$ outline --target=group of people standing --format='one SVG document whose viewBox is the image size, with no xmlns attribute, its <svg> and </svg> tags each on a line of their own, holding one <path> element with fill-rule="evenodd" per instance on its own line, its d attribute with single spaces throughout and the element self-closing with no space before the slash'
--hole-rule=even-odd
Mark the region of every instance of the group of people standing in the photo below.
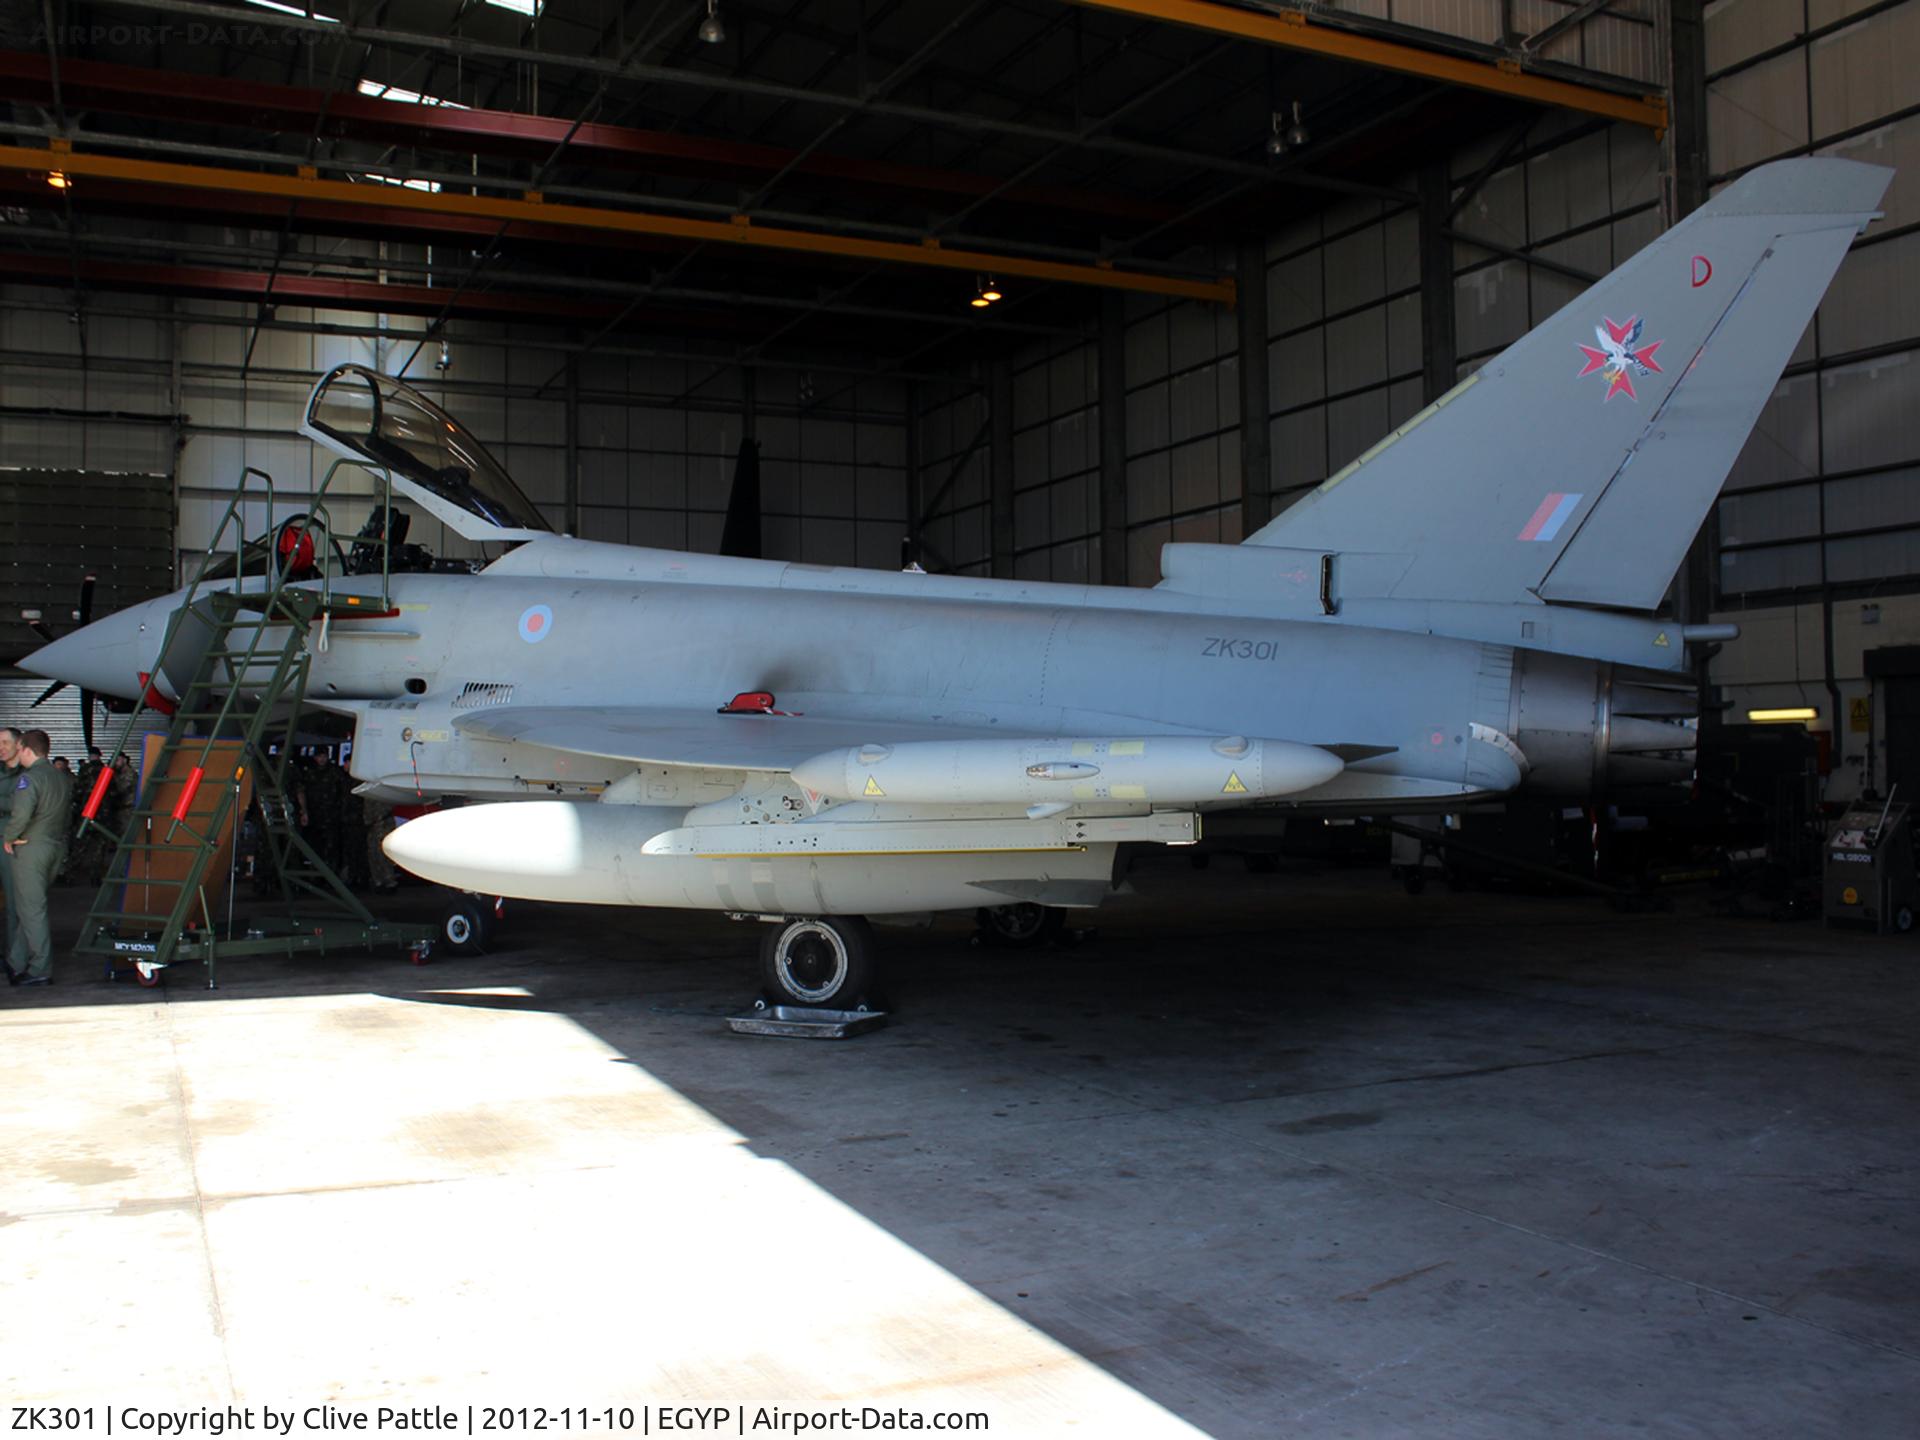
<svg viewBox="0 0 1920 1440">
<path fill-rule="evenodd" d="M 108 764 L 95 746 L 76 775 L 64 757 L 49 758 L 50 741 L 46 731 L 0 727 L 0 878 L 5 900 L 5 966 L 9 985 L 44 985 L 52 982 L 48 891 L 63 879 L 97 887 L 103 882 L 137 789 L 130 760 L 124 753 L 115 760 L 93 823 L 76 835 L 76 798 L 91 796 Z M 287 791 L 301 835 L 318 856 L 352 889 L 389 893 L 398 888 L 398 874 L 381 845 L 396 823 L 391 805 L 352 793 L 355 785 L 344 764 L 325 751 L 296 757 L 287 772 Z M 258 883 L 268 878 L 258 806 L 251 807 L 239 838 L 242 857 Z"/>
<path fill-rule="evenodd" d="M 111 765 L 112 773 L 93 824 L 75 833 L 62 879 L 96 888 L 103 882 L 114 853 L 115 839 L 122 831 L 127 812 L 134 802 L 136 786 L 131 759 L 122 752 Z M 81 803 L 91 796 L 102 772 L 108 768 L 99 747 L 89 747 L 88 755 L 75 776 L 75 797 Z M 56 758 L 56 766 L 65 763 Z"/>
<path fill-rule="evenodd" d="M 398 889 L 398 873 L 381 845 L 396 823 L 391 804 L 354 793 L 355 783 L 343 760 L 324 750 L 294 757 L 287 770 L 286 787 L 301 834 L 313 851 L 351 890 L 390 893 Z M 263 838 L 261 819 L 255 810 L 249 817 L 250 836 L 243 834 L 242 852 L 257 882 L 265 880 L 258 848 Z"/>
</svg>

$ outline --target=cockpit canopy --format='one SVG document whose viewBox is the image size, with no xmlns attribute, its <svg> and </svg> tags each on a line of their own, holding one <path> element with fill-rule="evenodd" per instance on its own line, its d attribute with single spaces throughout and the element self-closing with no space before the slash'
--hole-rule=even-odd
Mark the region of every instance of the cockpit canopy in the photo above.
<svg viewBox="0 0 1920 1440">
<path fill-rule="evenodd" d="M 404 493 L 466 539 L 483 542 L 522 541 L 553 533 L 543 516 L 483 445 L 443 410 L 400 381 L 358 364 L 338 365 L 318 382 L 310 398 L 302 433 L 344 457 L 390 474 L 396 491 Z"/>
</svg>

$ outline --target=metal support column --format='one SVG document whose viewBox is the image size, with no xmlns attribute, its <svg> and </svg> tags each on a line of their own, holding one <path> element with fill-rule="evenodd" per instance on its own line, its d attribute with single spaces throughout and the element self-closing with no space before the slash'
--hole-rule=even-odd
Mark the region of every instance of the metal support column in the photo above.
<svg viewBox="0 0 1920 1440">
<path fill-rule="evenodd" d="M 1670 0 L 1671 32 L 1671 122 L 1664 137 L 1672 188 L 1669 223 L 1677 223 L 1708 200 L 1707 99 L 1704 18 L 1705 0 Z"/>
<path fill-rule="evenodd" d="M 579 361 L 577 356 L 569 356 L 566 364 L 565 387 L 565 452 L 564 533 L 577 536 L 581 533 L 581 507 L 579 386 Z"/>
<path fill-rule="evenodd" d="M 1238 248 L 1236 308 L 1240 394 L 1242 535 L 1251 535 L 1271 518 L 1270 422 L 1266 245 L 1261 239 L 1243 241 Z"/>
<path fill-rule="evenodd" d="M 1709 199 L 1706 114 L 1707 100 L 1704 18 L 1705 0 L 1670 0 L 1671 123 L 1664 137 L 1668 175 L 1668 224 L 1677 224 Z M 1675 616 L 1683 624 L 1711 622 L 1715 557 L 1712 537 L 1718 519 L 1715 506 L 1691 544 L 1671 590 Z M 1703 648 L 1695 651 L 1694 668 L 1704 724 L 1715 724 L 1720 711 L 1709 703 L 1711 653 Z M 1833 764 L 1840 764 L 1843 741 L 1840 715 L 1832 716 Z M 1823 596 L 1830 623 L 1831 598 Z"/>
<path fill-rule="evenodd" d="M 990 572 L 994 577 L 1009 578 L 1014 574 L 1014 485 L 1013 462 L 1012 385 L 1010 364 L 1004 359 L 995 359 L 989 366 L 988 401 L 989 409 L 990 517 Z"/>
<path fill-rule="evenodd" d="M 1457 366 L 1453 242 L 1448 233 L 1451 207 L 1451 182 L 1446 159 L 1427 164 L 1419 174 L 1419 251 L 1420 259 L 1423 379 L 1423 400 L 1429 404 L 1454 387 Z"/>
<path fill-rule="evenodd" d="M 1098 343 L 1099 533 L 1101 538 L 1100 583 L 1110 585 L 1128 584 L 1128 554 L 1126 516 L 1126 438 L 1125 405 L 1126 388 L 1124 299 L 1116 294 L 1102 297 Z"/>
<path fill-rule="evenodd" d="M 906 519 L 902 541 L 901 566 L 921 562 L 921 532 L 924 498 L 920 451 L 919 411 L 921 387 L 918 382 L 905 382 L 905 427 L 904 444 L 905 466 L 905 511 Z"/>
</svg>

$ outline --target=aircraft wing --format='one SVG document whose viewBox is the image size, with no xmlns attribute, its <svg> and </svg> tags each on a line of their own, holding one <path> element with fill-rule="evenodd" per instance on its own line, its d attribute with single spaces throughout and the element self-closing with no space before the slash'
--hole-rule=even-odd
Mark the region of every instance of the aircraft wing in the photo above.
<svg viewBox="0 0 1920 1440">
<path fill-rule="evenodd" d="M 1051 739 L 1044 735 L 1025 735 L 994 727 L 815 716 L 717 713 L 711 710 L 619 707 L 504 707 L 458 716 L 454 727 L 465 736 L 648 764 L 786 773 L 809 758 L 837 748 L 870 745 L 895 745 L 910 741 L 988 739 Z"/>
</svg>

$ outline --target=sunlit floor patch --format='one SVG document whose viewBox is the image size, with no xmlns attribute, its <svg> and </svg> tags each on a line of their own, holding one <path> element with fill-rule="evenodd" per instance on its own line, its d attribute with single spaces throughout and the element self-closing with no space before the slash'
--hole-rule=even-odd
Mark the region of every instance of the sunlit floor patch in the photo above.
<svg viewBox="0 0 1920 1440">
<path fill-rule="evenodd" d="M 560 1406 L 681 1402 L 799 1408 L 859 1405 L 987 1412 L 995 1433 L 1195 1434 L 1185 1423 L 979 1293 L 779 1160 L 768 1159 L 648 1070 L 646 1054 L 623 1056 L 567 1018 L 535 1008 L 468 1003 L 531 998 L 523 986 L 479 986 L 395 995 L 274 996 L 188 1004 L 37 1009 L 0 1015 L 0 1037 L 24 1077 L 0 1125 L 10 1164 L 0 1170 L 0 1243 L 15 1260 L 0 1267 L 0 1313 L 34 1320 L 11 1328 L 0 1371 L 21 1399 L 164 1403 L 412 1400 Z"/>
</svg>

